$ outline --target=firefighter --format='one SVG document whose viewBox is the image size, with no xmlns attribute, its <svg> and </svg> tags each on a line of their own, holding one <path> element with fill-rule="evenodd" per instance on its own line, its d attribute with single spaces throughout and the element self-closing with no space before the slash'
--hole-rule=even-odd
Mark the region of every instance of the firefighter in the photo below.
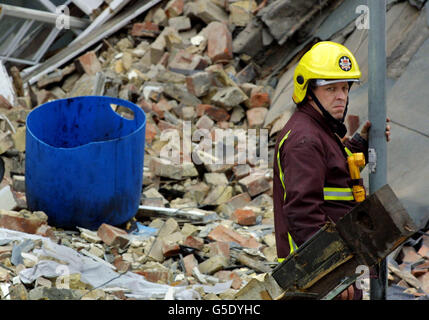
<svg viewBox="0 0 429 320">
<path fill-rule="evenodd" d="M 315 44 L 300 60 L 294 72 L 294 84 L 293 101 L 297 106 L 296 110 L 277 137 L 275 149 L 273 190 L 275 231 L 277 252 L 280 261 L 292 253 L 329 221 L 336 222 L 353 208 L 357 203 L 354 199 L 352 191 L 352 183 L 346 159 L 351 153 L 362 152 L 368 157 L 368 132 L 371 124 L 368 120 L 359 132 L 350 138 L 345 136 L 347 131 L 344 122 L 347 112 L 349 91 L 354 82 L 358 82 L 361 76 L 358 64 L 352 53 L 344 46 L 334 42 L 324 41 Z M 340 295 L 342 299 L 361 299 L 362 293 L 351 286 Z M 390 141 L 390 126 L 386 124 L 386 140 Z"/>
</svg>

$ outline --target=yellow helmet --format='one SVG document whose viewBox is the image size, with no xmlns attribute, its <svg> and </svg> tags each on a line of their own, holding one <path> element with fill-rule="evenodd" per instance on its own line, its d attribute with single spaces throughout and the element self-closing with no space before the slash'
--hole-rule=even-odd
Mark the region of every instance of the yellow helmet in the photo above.
<svg viewBox="0 0 429 320">
<path fill-rule="evenodd" d="M 347 81 L 357 81 L 362 76 L 357 62 L 353 54 L 344 45 L 329 41 L 323 41 L 318 43 L 317 43 L 307 52 L 303 56 L 297 66 L 294 73 L 294 86 L 293 99 L 296 104 L 301 103 L 306 96 L 309 80 L 314 79 L 335 79 Z"/>
</svg>

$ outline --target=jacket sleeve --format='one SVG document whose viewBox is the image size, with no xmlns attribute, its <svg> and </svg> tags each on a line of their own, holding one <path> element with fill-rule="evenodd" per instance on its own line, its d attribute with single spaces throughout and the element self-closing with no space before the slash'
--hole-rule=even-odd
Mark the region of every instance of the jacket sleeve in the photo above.
<svg viewBox="0 0 429 320">
<path fill-rule="evenodd" d="M 285 146 L 282 151 L 282 166 L 284 173 L 284 178 L 286 193 L 286 199 L 282 209 L 282 213 L 288 220 L 289 231 L 295 243 L 299 246 L 306 241 L 326 223 L 326 213 L 322 211 L 321 206 L 324 201 L 323 192 L 325 177 L 327 170 L 324 155 L 323 147 L 320 142 L 315 141 L 313 137 L 303 137 L 291 144 Z"/>
<path fill-rule="evenodd" d="M 366 162 L 368 161 L 368 141 L 361 137 L 359 133 L 355 133 L 352 138 L 345 142 L 344 144 L 351 152 L 355 153 L 359 152 L 363 152 L 365 156 Z"/>
</svg>

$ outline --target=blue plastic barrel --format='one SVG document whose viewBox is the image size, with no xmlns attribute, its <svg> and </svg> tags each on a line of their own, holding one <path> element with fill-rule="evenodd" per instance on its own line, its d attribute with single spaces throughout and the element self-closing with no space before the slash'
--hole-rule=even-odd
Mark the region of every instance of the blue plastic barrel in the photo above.
<svg viewBox="0 0 429 320">
<path fill-rule="evenodd" d="M 138 209 L 142 189 L 146 116 L 142 109 L 131 102 L 116 98 L 97 96 L 85 96 L 51 101 L 36 108 L 27 116 L 26 137 L 26 197 L 29 211 L 44 211 L 47 215 L 49 225 L 65 228 L 82 227 L 95 230 L 103 223 L 118 225 L 125 223 L 135 215 Z M 134 114 L 134 120 L 126 119 L 112 109 L 111 104 L 129 108 Z"/>
</svg>

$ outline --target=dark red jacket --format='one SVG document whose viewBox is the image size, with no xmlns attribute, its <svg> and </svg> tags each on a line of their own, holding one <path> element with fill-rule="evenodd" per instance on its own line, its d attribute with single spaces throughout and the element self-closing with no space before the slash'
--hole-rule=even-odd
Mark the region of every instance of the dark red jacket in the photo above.
<svg viewBox="0 0 429 320">
<path fill-rule="evenodd" d="M 353 208 L 357 203 L 353 200 L 326 200 L 328 187 L 346 189 L 352 188 L 352 184 L 347 163 L 347 156 L 342 143 L 329 127 L 324 117 L 308 103 L 296 110 L 278 136 L 275 150 L 273 192 L 275 229 L 277 252 L 279 258 L 286 258 L 290 252 L 288 237 L 288 231 L 298 247 L 311 237 L 326 223 L 330 220 L 336 222 Z M 368 146 L 367 142 L 359 136 L 355 136 L 344 145 L 352 152 L 364 152 L 366 159 Z M 280 178 L 277 158 L 279 143 L 288 132 L 289 133 L 280 150 L 280 162 L 284 176 L 284 183 L 286 191 L 286 200 L 284 200 L 284 190 Z"/>
</svg>

